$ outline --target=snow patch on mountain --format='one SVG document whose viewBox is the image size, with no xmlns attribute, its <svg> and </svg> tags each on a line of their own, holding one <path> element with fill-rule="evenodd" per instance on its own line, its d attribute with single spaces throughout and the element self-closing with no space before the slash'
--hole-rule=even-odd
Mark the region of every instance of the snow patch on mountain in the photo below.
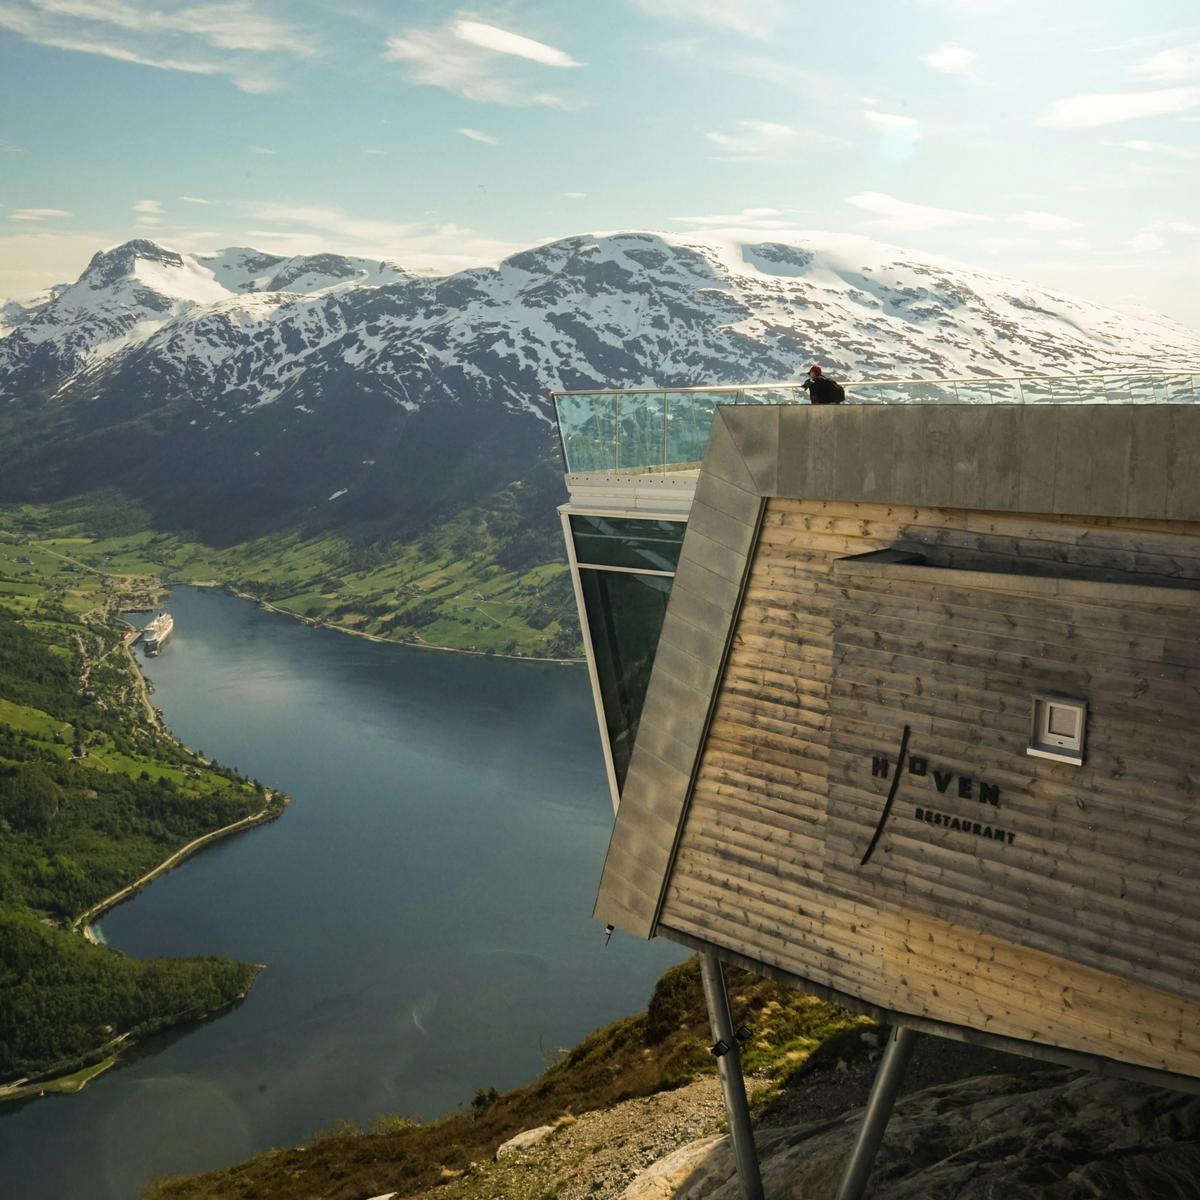
<svg viewBox="0 0 1200 1200">
<path fill-rule="evenodd" d="M 111 385 L 158 402 L 171 397 L 229 419 L 288 400 L 288 412 L 318 412 L 331 385 L 385 397 L 407 413 L 432 404 L 490 404 L 523 418 L 549 419 L 549 389 L 742 383 L 797 379 L 814 359 L 847 379 L 1057 374 L 1200 367 L 1200 336 L 1162 318 L 1118 311 L 1042 288 L 860 238 L 815 232 L 777 241 L 632 231 L 567 238 L 515 254 L 497 265 L 436 277 L 410 275 L 395 264 L 328 254 L 283 257 L 240 246 L 194 257 L 139 240 L 96 255 L 77 283 L 5 314 L 9 332 L 0 339 L 0 399 L 40 393 L 65 399 L 84 386 L 90 395 Z"/>
</svg>

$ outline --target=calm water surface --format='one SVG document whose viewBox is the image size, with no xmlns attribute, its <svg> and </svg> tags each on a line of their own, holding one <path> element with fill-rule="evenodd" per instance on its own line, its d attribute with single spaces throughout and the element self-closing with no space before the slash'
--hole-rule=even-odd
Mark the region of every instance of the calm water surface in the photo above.
<svg viewBox="0 0 1200 1200">
<path fill-rule="evenodd" d="M 146 1042 L 128 1064 L 97 1079 L 82 1093 L 0 1109 L 0 1196 L 129 1200 L 156 1176 L 208 1169 L 271 1146 L 295 1143 L 343 1118 L 366 1124 L 385 1111 L 432 1118 L 469 1101 L 477 1087 L 511 1088 L 536 1076 L 545 1053 L 645 1004 L 655 977 L 682 954 L 673 946 L 616 938 L 607 949 L 590 912 L 612 816 L 584 670 L 415 650 L 315 630 L 216 592 L 178 589 L 170 599 L 176 630 L 161 656 L 145 663 L 168 722 L 185 742 L 290 794 L 293 802 L 281 820 L 207 849 L 104 918 L 100 927 L 110 943 L 134 956 L 220 954 L 268 964 L 244 1005 L 203 1025 Z"/>
</svg>

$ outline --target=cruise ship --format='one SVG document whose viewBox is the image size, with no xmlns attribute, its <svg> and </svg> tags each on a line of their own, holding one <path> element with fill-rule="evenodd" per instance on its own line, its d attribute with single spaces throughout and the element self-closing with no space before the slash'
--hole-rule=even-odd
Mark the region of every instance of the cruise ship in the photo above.
<svg viewBox="0 0 1200 1200">
<path fill-rule="evenodd" d="M 162 611 L 144 628 L 143 639 L 147 655 L 156 656 L 173 630 L 173 619 L 169 613 Z"/>
</svg>

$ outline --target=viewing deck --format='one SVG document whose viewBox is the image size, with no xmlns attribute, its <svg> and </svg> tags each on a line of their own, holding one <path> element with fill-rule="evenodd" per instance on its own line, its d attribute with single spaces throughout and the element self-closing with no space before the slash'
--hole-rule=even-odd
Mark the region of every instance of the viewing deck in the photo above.
<svg viewBox="0 0 1200 1200">
<path fill-rule="evenodd" d="M 582 484 L 635 485 L 652 477 L 676 477 L 675 484 L 687 486 L 686 474 L 698 470 L 705 453 L 716 408 L 720 405 L 808 404 L 801 382 L 736 386 L 720 385 L 678 389 L 627 389 L 552 393 L 567 476 Z M 1139 373 L 1100 373 L 1071 376 L 975 377 L 940 380 L 871 380 L 843 382 L 848 405 L 1200 404 L 1200 374 L 1181 372 Z"/>
</svg>

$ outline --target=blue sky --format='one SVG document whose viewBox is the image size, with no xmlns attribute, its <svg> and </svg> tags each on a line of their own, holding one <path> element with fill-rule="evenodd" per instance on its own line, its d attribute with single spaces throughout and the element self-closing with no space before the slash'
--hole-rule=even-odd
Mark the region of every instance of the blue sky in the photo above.
<svg viewBox="0 0 1200 1200">
<path fill-rule="evenodd" d="M 1200 9 L 1184 0 L 847 0 L 839 4 L 792 0 L 507 0 L 466 6 L 429 0 L 215 0 L 0 0 L 0 295 L 20 294 L 78 274 L 94 250 L 139 235 L 188 251 L 241 243 L 286 254 L 328 249 L 394 259 L 417 270 L 455 270 L 555 237 L 617 229 L 749 230 L 766 239 L 817 228 L 861 234 L 1121 305 L 1150 307 L 1200 329 Z"/>
</svg>

